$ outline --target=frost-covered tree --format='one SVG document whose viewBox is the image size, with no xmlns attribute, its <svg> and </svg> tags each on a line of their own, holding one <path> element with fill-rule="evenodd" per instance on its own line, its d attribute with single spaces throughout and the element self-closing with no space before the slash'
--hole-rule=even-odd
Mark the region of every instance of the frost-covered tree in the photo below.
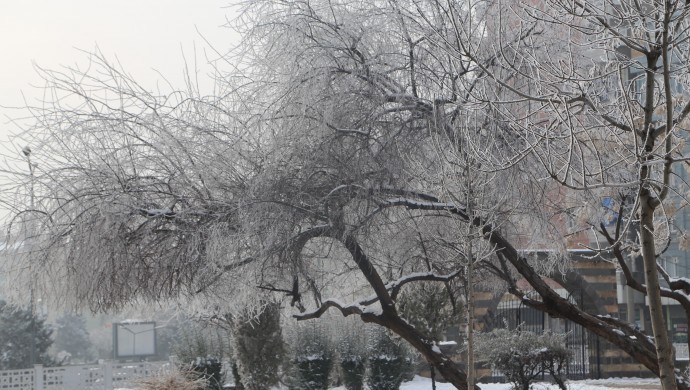
<svg viewBox="0 0 690 390">
<path fill-rule="evenodd" d="M 81 362 L 85 363 L 94 358 L 94 353 L 90 338 L 89 333 L 86 327 L 86 320 L 81 314 L 66 313 L 56 320 L 54 331 L 54 342 L 53 347 L 58 353 L 65 352 L 69 355 L 69 361 L 73 363 Z"/>
<path fill-rule="evenodd" d="M 280 295 L 300 320 L 318 318 L 329 310 L 389 329 L 407 341 L 444 377 L 460 389 L 468 386 L 465 373 L 449 364 L 429 337 L 400 316 L 397 298 L 404 287 L 418 282 L 443 284 L 459 279 L 470 263 L 477 272 L 492 272 L 528 305 L 574 321 L 616 345 L 657 374 L 662 375 L 654 344 L 631 326 L 614 318 L 597 318 L 560 297 L 540 277 L 568 261 L 556 255 L 549 264 L 531 262 L 518 250 L 535 243 L 562 253 L 567 243 L 553 216 L 560 207 L 549 177 L 570 188 L 644 188 L 633 198 L 636 210 L 651 211 L 638 200 L 667 197 L 668 168 L 655 177 L 634 175 L 684 161 L 677 153 L 682 137 L 668 137 L 687 114 L 683 110 L 662 125 L 653 124 L 654 110 L 638 115 L 630 79 L 619 94 L 610 94 L 579 71 L 589 68 L 598 79 L 637 63 L 637 59 L 613 57 L 621 67 L 582 68 L 575 57 L 542 55 L 543 47 L 596 47 L 601 42 L 633 42 L 613 33 L 595 6 L 543 1 L 538 9 L 518 2 L 511 14 L 501 2 L 315 0 L 309 1 L 254 0 L 243 3 L 239 18 L 232 24 L 244 34 L 239 48 L 218 61 L 218 87 L 214 96 L 199 96 L 192 84 L 190 91 L 153 92 L 137 84 L 126 72 L 96 52 L 87 70 L 44 71 L 49 99 L 30 109 L 35 121 L 20 135 L 14 154 L 6 159 L 16 187 L 5 189 L 3 203 L 16 205 L 8 231 L 18 241 L 31 240 L 9 266 L 16 284 L 58 290 L 53 296 L 105 311 L 135 299 L 154 301 L 178 298 L 196 309 L 214 313 L 239 312 Z M 543 27 L 559 25 L 593 39 L 547 46 Z M 662 67 L 644 67 L 650 104 L 672 104 L 653 76 L 670 73 Z M 690 308 L 685 281 L 668 278 L 670 288 L 660 290 Z M 611 237 L 611 249 L 619 257 L 637 250 L 624 240 L 625 222 Z M 542 299 L 531 299 L 514 283 L 518 275 L 532 285 Z M 634 171 L 633 180 L 610 180 L 620 166 Z M 552 22 L 562 15 L 588 23 L 564 25 Z M 669 18 L 686 13 L 664 15 L 656 31 L 669 31 Z M 499 11 L 521 17 L 501 27 Z M 30 174 L 25 168 L 23 146 L 31 145 Z M 659 60 L 657 45 L 638 52 Z M 671 48 L 668 34 L 659 34 L 660 47 Z M 600 145 L 610 146 L 615 153 L 596 153 Z M 628 280 L 643 292 L 655 288 Z M 650 258 L 647 223 L 645 253 Z M 505 26 L 519 29 L 502 35 Z M 596 130 L 611 130 L 601 139 Z M 651 200 L 652 211 L 664 209 Z M 590 22 L 603 28 L 587 30 Z M 619 152 L 635 158 L 615 158 Z M 568 151 L 568 141 L 579 147 Z"/>
<path fill-rule="evenodd" d="M 484 20 L 485 38 L 479 45 L 468 39 L 472 33 L 464 28 L 456 29 L 462 38 L 452 41 L 440 38 L 447 50 L 481 65 L 486 52 L 498 53 L 492 66 L 483 66 L 483 85 L 473 96 L 491 105 L 494 118 L 513 128 L 516 148 L 535 158 L 541 169 L 535 172 L 560 186 L 558 198 L 571 205 L 562 211 L 577 229 L 589 228 L 599 233 L 602 243 L 594 249 L 613 254 L 630 287 L 647 295 L 655 346 L 653 352 L 635 353 L 630 346 L 622 347 L 659 376 L 665 390 L 688 386 L 676 374 L 662 304 L 662 297 L 676 300 L 690 316 L 690 282 L 659 268 L 658 259 L 672 245 L 682 244 L 686 234 L 674 217 L 679 208 L 686 214 L 688 189 L 686 168 L 690 105 L 687 94 L 689 80 L 686 70 L 690 64 L 688 45 L 690 7 L 687 2 L 672 0 L 648 1 L 552 1 L 541 2 L 490 3 Z M 643 260 L 644 278 L 635 278 L 629 265 L 637 255 Z M 448 6 L 446 15 L 462 12 L 463 6 Z M 530 39 L 514 40 L 515 35 L 529 35 Z M 510 165 L 514 162 L 507 158 L 498 164 Z M 542 294 L 547 307 L 549 299 Z M 506 43 L 499 48 L 495 42 Z"/>
<path fill-rule="evenodd" d="M 53 343 L 52 336 L 53 331 L 45 323 L 44 319 L 27 309 L 16 306 L 0 300 L 0 369 L 7 370 L 30 368 L 32 351 L 34 356 L 34 364 L 50 365 L 53 361 L 52 357 L 48 355 L 48 350 Z"/>
</svg>

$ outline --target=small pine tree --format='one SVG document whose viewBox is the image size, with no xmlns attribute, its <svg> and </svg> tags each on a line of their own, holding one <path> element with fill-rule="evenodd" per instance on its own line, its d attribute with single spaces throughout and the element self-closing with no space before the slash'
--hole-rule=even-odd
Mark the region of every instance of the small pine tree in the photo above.
<svg viewBox="0 0 690 390">
<path fill-rule="evenodd" d="M 0 300 L 0 370 L 22 369 L 31 367 L 31 351 L 34 350 L 35 363 L 50 365 L 54 362 L 46 352 L 53 342 L 51 338 L 52 330 L 46 326 L 44 319 L 32 314 L 30 310 L 24 309 Z"/>
<path fill-rule="evenodd" d="M 84 363 L 94 358 L 94 353 L 89 334 L 86 328 L 86 319 L 81 315 L 70 313 L 66 313 L 56 321 L 54 350 L 61 352 L 65 352 L 70 355 L 70 363 Z"/>
<path fill-rule="evenodd" d="M 279 367 L 284 355 L 284 347 L 280 323 L 280 307 L 276 304 L 268 303 L 258 312 L 247 310 L 238 317 L 233 319 L 233 325 L 232 329 L 235 360 L 238 366 L 238 370 L 241 382 L 246 390 L 266 390 L 278 382 Z"/>
<path fill-rule="evenodd" d="M 371 390 L 398 390 L 411 364 L 404 347 L 399 343 L 392 339 L 386 331 L 378 331 L 374 334 L 369 357 L 369 374 L 367 383 Z"/>
</svg>

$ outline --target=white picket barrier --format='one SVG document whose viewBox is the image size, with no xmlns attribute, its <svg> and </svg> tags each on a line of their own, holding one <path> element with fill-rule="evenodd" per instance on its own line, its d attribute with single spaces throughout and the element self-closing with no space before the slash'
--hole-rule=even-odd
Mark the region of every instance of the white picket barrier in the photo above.
<svg viewBox="0 0 690 390">
<path fill-rule="evenodd" d="M 0 371 L 0 390 L 10 389 L 17 390 L 113 390 L 116 388 L 126 387 L 131 380 L 152 375 L 171 367 L 170 362 L 153 362 L 115 363 L 111 361 L 106 361 L 101 364 L 85 365 L 77 365 L 54 367 L 45 367 L 38 365 L 31 369 Z"/>
<path fill-rule="evenodd" d="M 23 369 L 21 370 L 12 370 L 0 371 L 0 389 L 33 389 L 34 379 L 34 369 Z"/>
</svg>

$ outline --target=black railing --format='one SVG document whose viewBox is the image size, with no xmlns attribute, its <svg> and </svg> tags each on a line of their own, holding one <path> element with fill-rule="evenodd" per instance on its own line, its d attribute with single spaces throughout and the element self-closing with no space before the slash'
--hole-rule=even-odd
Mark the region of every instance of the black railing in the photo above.
<svg viewBox="0 0 690 390">
<path fill-rule="evenodd" d="M 601 379 L 601 351 L 599 337 L 591 333 L 577 323 L 561 318 L 551 318 L 543 312 L 525 305 L 519 300 L 504 299 L 500 303 L 497 310 L 495 323 L 502 324 L 510 329 L 517 329 L 539 333 L 547 331 L 566 334 L 566 346 L 573 352 L 566 370 L 567 379 Z M 583 300 L 583 295 L 581 291 L 577 290 L 569 293 L 567 299 L 581 307 Z M 493 380 L 500 380 L 502 375 L 497 371 L 492 373 Z"/>
</svg>

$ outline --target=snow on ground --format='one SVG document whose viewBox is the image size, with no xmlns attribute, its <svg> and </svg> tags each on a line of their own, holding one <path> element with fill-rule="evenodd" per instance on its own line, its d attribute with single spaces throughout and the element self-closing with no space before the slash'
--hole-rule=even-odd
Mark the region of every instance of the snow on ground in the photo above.
<svg viewBox="0 0 690 390">
<path fill-rule="evenodd" d="M 614 378 L 610 379 L 573 381 L 567 381 L 569 390 L 657 390 L 661 388 L 658 379 L 622 378 Z M 416 376 L 413 381 L 402 383 L 400 390 L 431 390 L 431 379 Z M 478 384 L 482 390 L 509 390 L 512 385 L 505 383 L 491 383 L 489 384 Z M 531 387 L 535 390 L 558 390 L 558 386 L 544 383 L 536 383 Z M 443 383 L 436 383 L 437 390 L 452 390 L 456 389 L 452 385 Z M 345 387 L 338 387 L 330 390 L 345 390 Z"/>
<path fill-rule="evenodd" d="M 566 382 L 569 390 L 657 390 L 661 389 L 658 379 L 624 378 L 613 378 L 609 379 L 570 381 Z M 430 390 L 432 387 L 430 379 L 417 376 L 412 381 L 403 383 L 399 390 Z M 510 390 L 511 385 L 506 383 L 478 384 L 482 390 Z M 556 385 L 544 383 L 533 383 L 532 390 L 559 390 Z M 452 385 L 444 383 L 436 383 L 437 390 L 452 390 L 456 389 Z M 344 386 L 333 388 L 330 390 L 345 390 Z M 135 389 L 119 388 L 118 390 L 133 390 Z"/>
</svg>

